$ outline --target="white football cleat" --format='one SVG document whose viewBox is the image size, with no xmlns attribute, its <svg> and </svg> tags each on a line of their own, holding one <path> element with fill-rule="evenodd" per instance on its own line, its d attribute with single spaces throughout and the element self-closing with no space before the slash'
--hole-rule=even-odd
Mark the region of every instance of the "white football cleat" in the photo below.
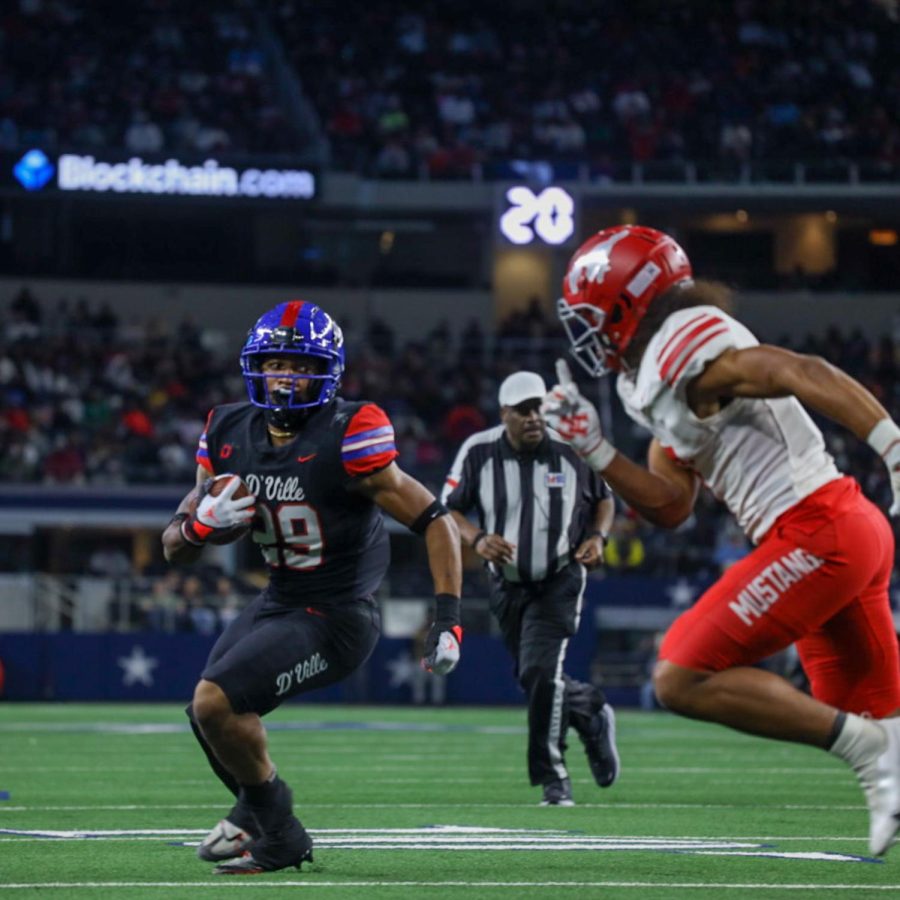
<svg viewBox="0 0 900 900">
<path fill-rule="evenodd" d="M 247 830 L 226 819 L 219 821 L 216 825 L 203 840 L 197 848 L 197 854 L 200 859 L 211 862 L 219 862 L 241 856 L 254 839 L 253 835 Z"/>
<path fill-rule="evenodd" d="M 873 856 L 882 856 L 895 841 L 900 824 L 900 717 L 877 721 L 887 737 L 885 749 L 870 765 L 858 772 L 860 781 L 866 795 L 870 817 L 869 849 Z"/>
</svg>

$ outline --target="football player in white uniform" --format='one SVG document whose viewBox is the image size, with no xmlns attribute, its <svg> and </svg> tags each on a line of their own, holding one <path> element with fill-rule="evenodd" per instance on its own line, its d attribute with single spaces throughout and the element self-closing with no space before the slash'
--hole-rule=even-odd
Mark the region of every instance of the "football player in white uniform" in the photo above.
<svg viewBox="0 0 900 900">
<path fill-rule="evenodd" d="M 568 439 L 617 494 L 651 523 L 675 528 L 690 515 L 701 483 L 726 504 L 757 548 L 733 566 L 671 628 L 662 643 L 654 675 L 656 694 L 664 705 L 683 716 L 719 722 L 747 733 L 822 747 L 848 763 L 858 774 L 870 811 L 870 852 L 881 856 L 895 840 L 900 821 L 900 664 L 887 591 L 895 554 L 893 533 L 883 513 L 863 496 L 857 483 L 839 472 L 805 406 L 835 421 L 869 444 L 886 462 L 893 492 L 891 515 L 900 515 L 900 428 L 866 388 L 825 360 L 758 343 L 752 333 L 727 313 L 729 292 L 723 285 L 694 279 L 687 255 L 671 237 L 648 227 L 622 226 L 603 230 L 580 246 L 568 265 L 558 310 L 576 358 L 593 377 L 618 371 L 617 391 L 627 413 L 653 434 L 646 467 L 625 457 L 603 436 L 595 408 L 581 396 L 564 361 L 557 364 L 558 381 L 543 405 L 548 424 Z M 795 643 L 812 688 L 812 697 L 754 663 Z"/>
</svg>

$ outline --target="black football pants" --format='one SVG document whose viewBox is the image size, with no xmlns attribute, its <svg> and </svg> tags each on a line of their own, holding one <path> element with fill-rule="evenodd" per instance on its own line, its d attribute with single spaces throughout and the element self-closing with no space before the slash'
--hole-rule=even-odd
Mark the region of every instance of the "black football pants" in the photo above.
<svg viewBox="0 0 900 900">
<path fill-rule="evenodd" d="M 601 689 L 568 677 L 563 670 L 569 639 L 578 631 L 587 571 L 578 563 L 571 563 L 546 581 L 531 583 L 512 583 L 496 575 L 491 578 L 491 609 L 499 624 L 505 644 L 513 657 L 516 677 L 527 696 L 529 733 L 527 758 L 530 781 L 535 786 L 568 777 L 564 759 L 566 731 L 570 725 L 579 733 L 587 732 L 593 714 L 606 702 Z"/>
<path fill-rule="evenodd" d="M 288 698 L 341 681 L 365 662 L 372 652 L 380 635 L 380 611 L 371 598 L 362 598 L 330 606 L 303 606 L 281 603 L 270 588 L 252 601 L 221 635 L 210 653 L 202 678 L 214 682 L 224 691 L 235 713 L 255 712 L 262 717 Z"/>
</svg>

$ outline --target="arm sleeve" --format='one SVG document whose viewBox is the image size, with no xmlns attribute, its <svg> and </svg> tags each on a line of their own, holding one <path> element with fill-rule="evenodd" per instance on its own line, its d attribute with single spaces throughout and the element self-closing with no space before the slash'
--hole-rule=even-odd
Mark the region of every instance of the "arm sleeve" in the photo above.
<svg viewBox="0 0 900 900">
<path fill-rule="evenodd" d="M 204 430 L 200 436 L 197 450 L 195 458 L 197 463 L 205 469 L 213 476 L 216 474 L 211 461 L 210 450 L 210 444 L 215 442 L 211 437 L 213 430 L 213 420 L 216 409 L 212 409 L 208 415 Z"/>
<path fill-rule="evenodd" d="M 374 403 L 365 403 L 350 419 L 341 444 L 341 460 L 345 473 L 354 478 L 371 475 L 391 464 L 399 455 L 396 446 L 393 426 L 385 412 Z"/>
</svg>

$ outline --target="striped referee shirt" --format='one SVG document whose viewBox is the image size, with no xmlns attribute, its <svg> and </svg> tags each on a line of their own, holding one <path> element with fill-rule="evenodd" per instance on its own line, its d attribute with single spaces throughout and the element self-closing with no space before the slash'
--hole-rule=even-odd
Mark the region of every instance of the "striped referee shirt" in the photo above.
<svg viewBox="0 0 900 900">
<path fill-rule="evenodd" d="M 510 443 L 503 424 L 470 436 L 460 448 L 444 486 L 441 498 L 446 506 L 465 515 L 475 510 L 482 529 L 489 533 L 497 533 L 516 547 L 513 564 L 489 567 L 508 581 L 521 582 L 540 581 L 554 574 L 569 563 L 575 551 L 590 529 L 597 504 L 610 494 L 605 482 L 579 458 L 576 452 L 549 428 L 541 442 L 533 451 L 516 452 Z"/>
</svg>

